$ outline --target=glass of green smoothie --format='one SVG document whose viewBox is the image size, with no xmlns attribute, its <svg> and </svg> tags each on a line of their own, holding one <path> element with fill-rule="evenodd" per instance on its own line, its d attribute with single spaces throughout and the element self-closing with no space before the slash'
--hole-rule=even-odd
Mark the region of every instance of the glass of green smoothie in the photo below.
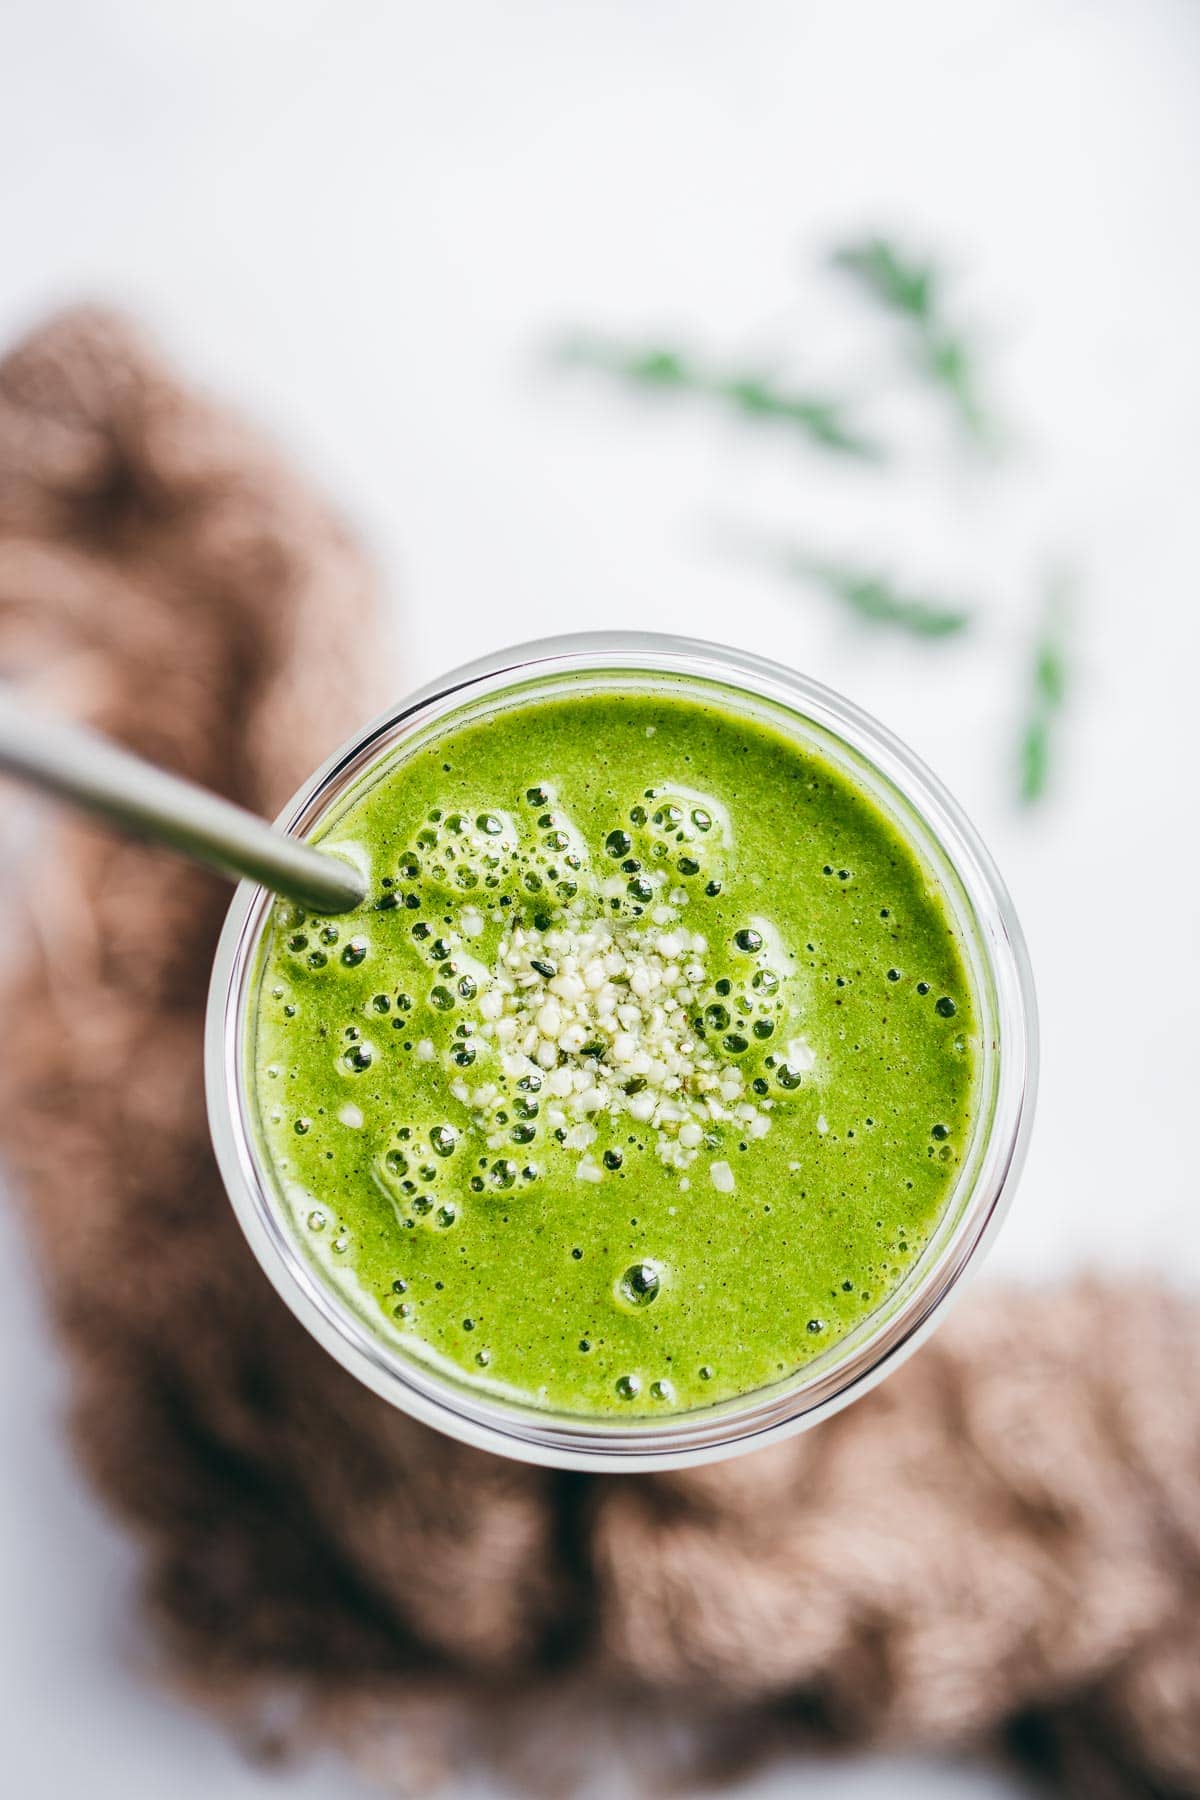
<svg viewBox="0 0 1200 1800">
<path fill-rule="evenodd" d="M 1000 1221 L 1023 1157 L 1034 1101 L 1037 1021 L 1027 959 L 1010 900 L 975 832 L 930 772 L 883 728 L 833 693 L 755 655 L 671 637 L 595 634 L 525 645 L 453 672 L 369 725 L 305 784 L 280 822 L 359 868 L 369 891 L 355 913 L 324 917 L 246 883 L 235 896 L 216 959 L 208 1017 L 207 1082 L 215 1149 L 239 1220 L 267 1275 L 302 1322 L 355 1376 L 418 1418 L 479 1447 L 552 1466 L 624 1471 L 685 1466 L 755 1447 L 819 1421 L 867 1390 L 919 1343 Z"/>
</svg>

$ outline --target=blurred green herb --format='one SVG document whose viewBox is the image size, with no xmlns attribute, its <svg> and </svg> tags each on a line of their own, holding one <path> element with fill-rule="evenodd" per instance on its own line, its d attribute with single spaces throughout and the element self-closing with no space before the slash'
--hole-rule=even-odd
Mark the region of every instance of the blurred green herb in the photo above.
<svg viewBox="0 0 1200 1800">
<path fill-rule="evenodd" d="M 1061 576 L 1048 584 L 1043 615 L 1029 665 L 1029 687 L 1017 755 L 1018 793 L 1023 804 L 1033 805 L 1042 799 L 1050 783 L 1052 757 L 1056 739 L 1056 725 L 1069 691 L 1068 646 L 1070 603 L 1073 584 Z"/>
<path fill-rule="evenodd" d="M 838 245 L 831 254 L 832 266 L 853 278 L 866 293 L 906 323 L 911 333 L 918 367 L 946 394 L 968 434 L 979 443 L 994 443 L 996 434 L 979 398 L 976 356 L 965 334 L 951 326 L 943 314 L 943 278 L 934 263 L 910 258 L 882 235 Z"/>
<path fill-rule="evenodd" d="M 968 629 L 972 620 L 972 609 L 956 601 L 905 591 L 883 574 L 840 561 L 815 557 L 794 549 L 786 549 L 774 559 L 785 574 L 818 586 L 855 618 L 872 627 L 891 627 L 923 640 L 953 637 Z"/>
<path fill-rule="evenodd" d="M 886 460 L 886 447 L 859 425 L 857 407 L 827 390 L 799 388 L 762 370 L 722 366 L 665 343 L 624 341 L 580 334 L 559 345 L 558 356 L 562 363 L 596 371 L 640 389 L 705 401 L 748 420 L 774 424 L 839 457 L 877 463 Z M 1001 436 L 983 401 L 978 345 L 946 306 L 947 279 L 938 262 L 915 254 L 883 234 L 847 240 L 831 249 L 828 260 L 903 329 L 917 370 L 950 407 L 963 435 L 977 447 L 999 448 Z M 865 626 L 901 633 L 925 642 L 959 638 L 973 626 L 976 610 L 959 597 L 910 589 L 868 565 L 810 554 L 798 548 L 750 545 L 749 555 L 791 580 L 808 583 Z M 1050 787 L 1060 719 L 1069 688 L 1067 583 L 1060 580 L 1048 585 L 1044 614 L 1023 683 L 1021 730 L 1015 753 L 1020 797 L 1029 806 L 1039 801 Z"/>
<path fill-rule="evenodd" d="M 660 346 L 630 346 L 590 337 L 573 337 L 560 346 L 559 360 L 566 364 L 598 370 L 639 387 L 706 397 L 742 416 L 774 422 L 793 429 L 818 446 L 839 455 L 870 461 L 882 461 L 885 453 L 882 445 L 860 430 L 851 421 L 843 404 L 825 395 L 786 387 L 757 372 L 713 370 L 679 350 Z"/>
</svg>

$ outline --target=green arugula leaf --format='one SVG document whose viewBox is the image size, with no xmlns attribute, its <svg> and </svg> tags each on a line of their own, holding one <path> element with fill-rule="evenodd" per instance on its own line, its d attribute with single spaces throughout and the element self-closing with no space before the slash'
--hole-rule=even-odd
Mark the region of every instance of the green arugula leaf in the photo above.
<svg viewBox="0 0 1200 1800">
<path fill-rule="evenodd" d="M 793 429 L 816 446 L 848 458 L 879 462 L 884 456 L 883 446 L 853 425 L 844 406 L 830 396 L 786 387 L 759 373 L 708 367 L 680 350 L 661 345 L 627 345 L 588 336 L 573 338 L 559 348 L 558 360 L 566 364 L 596 370 L 645 389 L 672 390 L 712 400 L 744 418 L 772 421 Z"/>
<path fill-rule="evenodd" d="M 1050 787 L 1053 754 L 1057 739 L 1057 724 L 1069 696 L 1068 634 L 1074 583 L 1063 575 L 1048 583 L 1042 617 L 1028 663 L 1028 689 L 1017 747 L 1017 788 L 1022 804 L 1033 805 L 1042 799 Z"/>
<path fill-rule="evenodd" d="M 942 312 L 943 279 L 934 264 L 908 256 L 887 238 L 877 236 L 836 246 L 830 254 L 831 266 L 855 280 L 861 289 L 906 324 L 912 338 L 916 365 L 947 396 L 967 433 L 979 443 L 993 442 L 996 434 L 981 403 L 975 353 L 963 331 L 953 328 Z"/>
<path fill-rule="evenodd" d="M 852 276 L 889 309 L 919 322 L 931 322 L 936 316 L 936 303 L 939 281 L 936 269 L 931 264 L 906 261 L 893 244 L 880 236 L 835 247 L 830 256 L 832 266 Z"/>
<path fill-rule="evenodd" d="M 1050 748 L 1049 722 L 1041 715 L 1028 722 L 1020 739 L 1018 755 L 1018 790 L 1021 801 L 1027 805 L 1037 802 L 1045 793 L 1048 783 Z"/>
<path fill-rule="evenodd" d="M 802 581 L 817 587 L 851 616 L 870 627 L 892 628 L 921 639 L 942 639 L 960 635 L 971 626 L 975 610 L 964 602 L 930 594 L 909 592 L 881 572 L 837 560 L 814 556 L 792 546 L 768 554 L 770 562 L 790 579 Z"/>
</svg>

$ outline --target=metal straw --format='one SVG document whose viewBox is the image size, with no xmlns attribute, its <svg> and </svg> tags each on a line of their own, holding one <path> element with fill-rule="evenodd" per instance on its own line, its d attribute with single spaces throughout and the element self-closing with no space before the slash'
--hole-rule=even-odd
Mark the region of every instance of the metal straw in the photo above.
<svg viewBox="0 0 1200 1800">
<path fill-rule="evenodd" d="M 349 911 L 363 900 L 366 886 L 359 872 L 342 860 L 296 841 L 254 814 L 186 780 L 146 762 L 95 733 L 30 709 L 0 682 L 0 771 L 42 788 L 138 836 L 154 839 L 233 879 L 247 878 L 326 914 Z"/>
</svg>

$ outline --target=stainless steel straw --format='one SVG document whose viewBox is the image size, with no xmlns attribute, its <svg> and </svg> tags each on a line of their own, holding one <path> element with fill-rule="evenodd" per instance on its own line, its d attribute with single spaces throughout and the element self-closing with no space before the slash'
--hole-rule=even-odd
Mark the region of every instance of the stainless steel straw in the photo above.
<svg viewBox="0 0 1200 1800">
<path fill-rule="evenodd" d="M 247 878 L 326 914 L 347 912 L 362 901 L 366 888 L 360 873 L 343 860 L 296 841 L 254 814 L 186 780 L 138 758 L 94 732 L 32 710 L 0 682 L 0 770 L 58 796 L 135 835 L 157 841 L 233 879 Z"/>
</svg>

